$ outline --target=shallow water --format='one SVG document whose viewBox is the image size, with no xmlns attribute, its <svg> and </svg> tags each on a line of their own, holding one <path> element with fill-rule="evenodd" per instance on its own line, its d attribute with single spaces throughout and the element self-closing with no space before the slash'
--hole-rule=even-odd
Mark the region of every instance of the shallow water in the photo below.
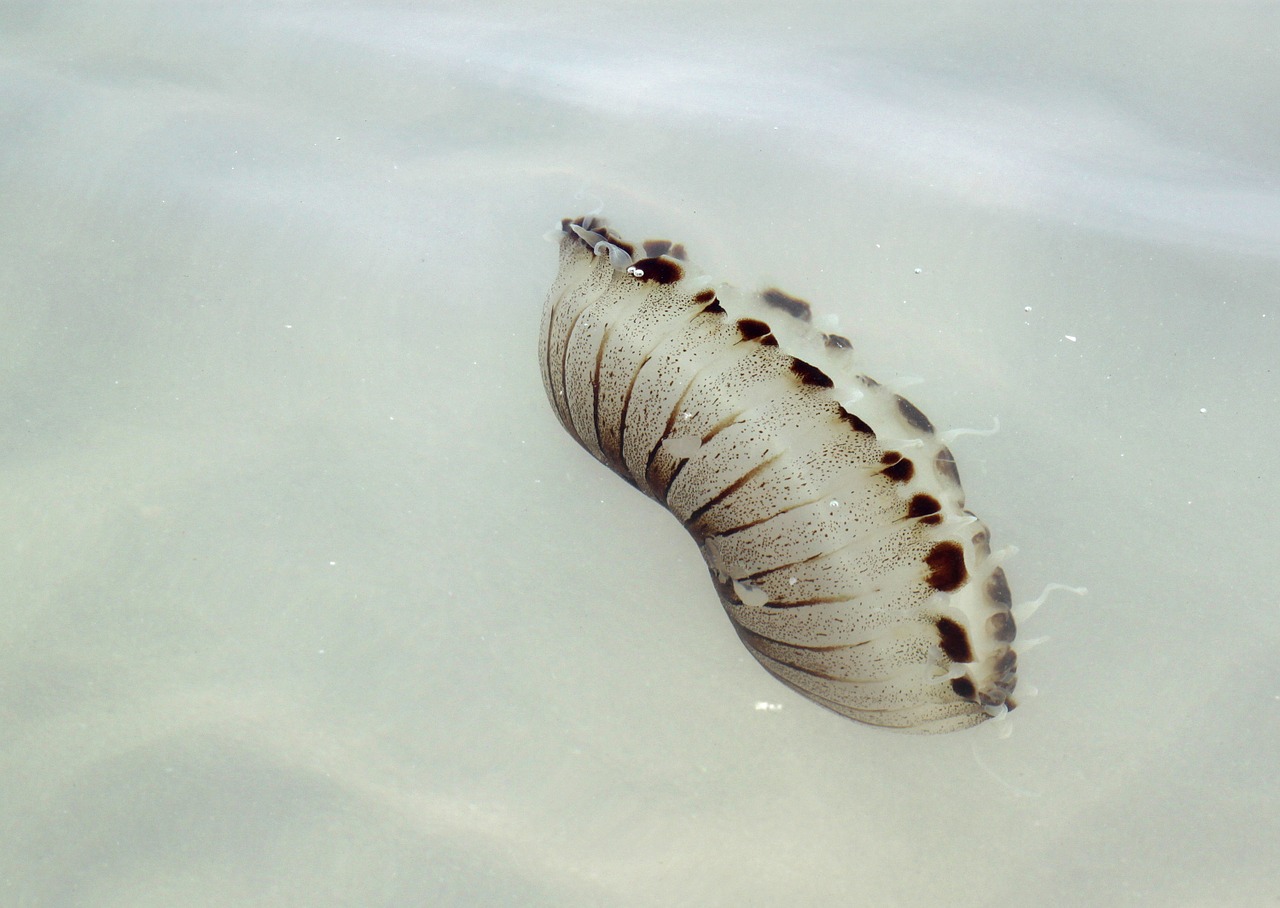
<svg viewBox="0 0 1280 908">
<path fill-rule="evenodd" d="M 17 906 L 1032 904 L 1259 905 L 1279 897 L 1280 606 L 1272 582 L 1280 521 L 1268 502 L 1279 461 L 1280 120 L 1256 113 L 1280 92 L 1276 7 L 1264 3 L 1066 8 L 1044 5 L 902 7 L 651 5 L 643 15 L 596 5 L 214 7 L 27 3 L 0 10 L 0 392 L 5 542 L 0 555 L 0 901 Z M 771 281 L 835 315 L 877 378 L 924 378 L 909 394 L 940 426 L 1002 427 L 954 444 L 971 507 L 991 525 L 1019 600 L 1055 581 L 1089 587 L 1085 598 L 1056 594 L 1022 630 L 1021 703 L 1005 739 L 993 727 L 919 740 L 843 721 L 785 690 L 757 666 L 730 631 L 694 546 L 669 516 L 592 462 L 560 430 L 543 399 L 533 342 L 556 255 L 544 232 L 599 203 L 623 235 L 682 239 L 707 273 L 748 286 Z"/>
</svg>

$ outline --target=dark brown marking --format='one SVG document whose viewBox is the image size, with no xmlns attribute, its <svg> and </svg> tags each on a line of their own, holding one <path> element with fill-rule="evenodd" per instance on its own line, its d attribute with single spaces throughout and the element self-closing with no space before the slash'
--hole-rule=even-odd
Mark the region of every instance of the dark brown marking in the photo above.
<svg viewBox="0 0 1280 908">
<path fill-rule="evenodd" d="M 767 459 L 730 484 L 699 507 L 690 513 L 689 517 L 684 522 L 686 527 L 691 526 L 708 511 L 721 503 L 782 457 L 781 452 Z M 710 435 L 702 440 L 704 445 L 710 440 Z"/>
<path fill-rule="evenodd" d="M 701 311 L 707 313 L 722 314 L 726 312 L 718 300 L 713 298 L 711 302 Z"/>
<path fill-rule="evenodd" d="M 908 519 L 919 518 L 921 522 L 930 525 L 935 525 L 941 522 L 941 505 L 937 499 L 927 494 L 917 494 L 910 500 L 906 516 Z"/>
<path fill-rule="evenodd" d="M 986 585 L 985 590 L 990 599 L 1007 607 L 1011 606 L 1012 602 L 1011 591 L 1008 584 L 1006 575 L 1002 569 L 996 568 L 993 572 Z"/>
<path fill-rule="evenodd" d="M 839 406 L 839 418 L 851 426 L 856 431 L 874 436 L 875 434 L 871 427 L 858 417 L 846 410 L 843 406 Z"/>
<path fill-rule="evenodd" d="M 869 376 L 865 375 L 859 375 L 858 378 L 867 388 L 875 388 L 880 387 L 880 383 Z"/>
<path fill-rule="evenodd" d="M 771 513 L 767 512 L 745 523 L 730 527 L 719 527 L 706 535 L 718 539 L 722 539 L 752 528 L 793 510 L 804 507 L 812 502 L 801 500 Z M 820 553 L 794 562 L 781 565 L 750 575 L 748 579 L 755 581 L 767 575 L 788 570 L 796 566 L 827 557 L 830 553 Z M 695 533 L 702 532 L 704 528 L 686 524 L 686 528 Z M 858 597 L 846 597 L 829 601 L 850 601 Z M 771 464 L 776 457 L 767 460 L 766 465 Z"/>
<path fill-rule="evenodd" d="M 687 261 L 687 252 L 683 244 L 677 243 L 673 245 L 668 253 L 669 256 L 680 261 Z"/>
<path fill-rule="evenodd" d="M 936 470 L 943 479 L 951 481 L 958 488 L 961 484 L 957 466 L 954 457 L 948 448 L 943 447 L 936 456 L 935 463 Z"/>
<path fill-rule="evenodd" d="M 927 583 L 935 589 L 945 592 L 951 592 L 963 585 L 969 579 L 965 564 L 963 547 L 958 542 L 949 540 L 936 544 L 924 561 L 931 571 L 925 579 Z"/>
<path fill-rule="evenodd" d="M 988 633 L 996 640 L 1003 643 L 1010 643 L 1016 638 L 1016 624 L 1010 612 L 997 612 L 987 619 L 986 626 Z"/>
<path fill-rule="evenodd" d="M 775 288 L 770 288 L 762 292 L 761 297 L 766 304 L 786 312 L 792 316 L 806 322 L 810 321 L 812 316 L 810 304 L 805 301 L 785 293 Z"/>
<path fill-rule="evenodd" d="M 693 296 L 693 301 L 700 303 L 708 303 L 714 301 L 716 297 L 715 293 L 712 289 L 708 288 L 698 292 L 698 293 Z"/>
<path fill-rule="evenodd" d="M 951 661 L 961 663 L 968 663 L 973 662 L 974 658 L 966 631 L 962 626 L 950 618 L 941 617 L 936 620 L 935 625 L 939 634 L 941 646 L 944 652 Z"/>
<path fill-rule="evenodd" d="M 679 263 L 667 257 L 642 258 L 634 263 L 635 274 L 639 280 L 647 282 L 655 282 L 659 284 L 668 284 L 678 282 L 683 276 L 683 269 Z"/>
<path fill-rule="evenodd" d="M 659 502 L 665 503 L 669 485 L 660 488 L 656 480 L 655 467 L 658 455 L 662 450 L 664 441 L 671 437 L 673 427 L 683 407 L 684 401 L 689 390 L 687 386 L 674 405 L 669 415 L 664 429 L 661 435 L 650 451 L 646 459 L 645 474 L 646 483 Z"/>
<path fill-rule="evenodd" d="M 824 334 L 823 337 L 826 346 L 833 349 L 841 349 L 845 350 L 852 349 L 851 341 L 843 336 L 832 334 Z"/>
<path fill-rule="evenodd" d="M 976 696 L 976 690 L 972 681 L 966 676 L 961 676 L 951 680 L 950 684 L 954 692 L 963 699 L 968 700 L 975 700 Z"/>
<path fill-rule="evenodd" d="M 689 461 L 689 458 L 679 458 L 674 468 L 666 479 L 665 484 L 661 491 L 661 496 L 658 500 L 662 503 L 664 507 L 669 507 L 667 503 L 668 496 L 671 488 L 674 485 L 680 474 Z"/>
<path fill-rule="evenodd" d="M 795 562 L 780 566 L 763 570 L 750 575 L 746 578 L 757 583 L 763 578 L 769 575 L 789 570 L 803 564 L 809 563 L 827 556 L 820 552 L 819 554 Z"/>
<path fill-rule="evenodd" d="M 828 646 L 814 646 L 785 641 L 769 637 L 741 626 L 735 625 L 738 635 L 745 640 L 757 641 L 767 644 L 771 644 L 794 650 L 809 652 L 834 652 L 862 647 L 867 645 L 872 641 L 863 641 L 851 644 L 840 644 Z"/>
<path fill-rule="evenodd" d="M 858 597 L 854 596 L 846 596 L 842 597 L 814 597 L 802 600 L 780 601 L 767 602 L 765 607 L 776 609 L 786 609 L 806 607 L 815 605 L 830 604 L 856 601 Z"/>
<path fill-rule="evenodd" d="M 663 240 L 646 240 L 643 244 L 644 253 L 649 257 L 657 257 L 669 253 L 673 245 L 671 241 Z"/>
<path fill-rule="evenodd" d="M 771 330 L 768 324 L 762 321 L 754 319 L 744 318 L 737 321 L 736 325 L 744 341 L 755 340 L 771 335 Z"/>
<path fill-rule="evenodd" d="M 756 655 L 779 665 L 785 666 L 801 673 L 826 680 L 838 682 L 847 682 L 849 679 L 827 673 L 816 668 L 796 663 L 784 658 L 782 653 L 776 652 L 766 652 L 763 648 L 755 647 L 745 638 L 740 634 L 740 638 Z M 781 644 L 788 649 L 796 649 L 789 644 Z"/>
<path fill-rule="evenodd" d="M 799 377 L 804 384 L 824 388 L 831 388 L 834 384 L 833 380 L 818 368 L 800 359 L 793 357 L 791 363 L 791 371 Z"/>
<path fill-rule="evenodd" d="M 627 421 L 630 404 L 640 372 L 649 361 L 650 357 L 646 356 L 631 377 L 619 411 L 618 454 L 618 460 L 616 471 L 635 487 L 639 489 L 639 478 L 632 475 L 629 468 L 625 463 L 625 448 Z"/>
<path fill-rule="evenodd" d="M 591 381 L 593 397 L 592 402 L 592 416 L 596 442 L 603 452 L 609 457 L 610 452 L 606 451 L 601 440 L 600 411 L 600 396 L 601 374 L 603 368 L 604 354 L 611 335 L 611 327 L 607 327 L 602 333 L 600 342 L 597 351 Z"/>
<path fill-rule="evenodd" d="M 719 528 L 714 532 L 708 535 L 718 539 L 722 539 L 735 534 L 759 525 L 768 521 L 792 508 L 788 508 L 783 511 L 762 516 L 746 523 L 731 527 Z"/>
<path fill-rule="evenodd" d="M 897 406 L 902 416 L 912 427 L 925 434 L 931 434 L 935 431 L 932 423 L 915 405 L 900 395 L 895 395 Z"/>
<path fill-rule="evenodd" d="M 631 244 L 614 235 L 612 232 L 605 229 L 603 232 L 608 242 L 626 252 L 630 257 L 635 258 L 635 247 Z"/>
<path fill-rule="evenodd" d="M 905 483 L 910 481 L 914 475 L 914 464 L 910 459 L 903 457 L 899 452 L 886 452 L 883 456 L 881 462 L 887 466 L 880 473 L 893 481 Z"/>
<path fill-rule="evenodd" d="M 584 248 L 594 250 L 593 245 L 584 238 L 577 235 L 571 228 L 576 225 L 597 235 L 607 243 L 624 251 L 631 257 L 635 258 L 636 246 L 624 240 L 610 229 L 604 220 L 587 216 L 581 216 L 573 219 L 564 218 L 561 222 L 562 232 L 574 236 Z"/>
</svg>

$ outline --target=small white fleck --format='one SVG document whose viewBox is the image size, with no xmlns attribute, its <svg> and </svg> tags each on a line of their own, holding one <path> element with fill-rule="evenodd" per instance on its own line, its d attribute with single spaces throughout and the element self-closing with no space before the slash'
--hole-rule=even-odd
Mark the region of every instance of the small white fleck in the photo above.
<svg viewBox="0 0 1280 908">
<path fill-rule="evenodd" d="M 1028 313 L 1032 312 L 1032 307 L 1030 306 L 1025 306 L 1023 311 Z"/>
<path fill-rule="evenodd" d="M 798 578 L 791 576 L 788 581 L 789 585 L 793 586 L 798 583 Z"/>
<path fill-rule="evenodd" d="M 317 654 L 322 655 L 326 653 L 326 649 L 319 649 L 318 651 L 317 649 Z"/>
<path fill-rule="evenodd" d="M 777 703 L 773 703 L 766 701 L 757 701 L 754 708 L 758 711 L 779 711 L 783 709 L 783 704 Z"/>
<path fill-rule="evenodd" d="M 287 329 L 292 329 L 293 327 L 294 326 L 290 324 L 286 324 L 283 326 Z"/>
<path fill-rule="evenodd" d="M 914 271 L 915 274 L 921 274 L 923 270 L 922 268 L 915 268 Z"/>
<path fill-rule="evenodd" d="M 1078 337 L 1071 335 L 1064 335 L 1065 339 L 1072 342 L 1076 342 Z"/>
<path fill-rule="evenodd" d="M 1199 411 L 1201 414 L 1207 413 L 1207 408 L 1200 408 Z"/>
<path fill-rule="evenodd" d="M 336 566 L 336 561 L 330 561 L 329 564 L 331 566 Z"/>
<path fill-rule="evenodd" d="M 830 508 L 835 509 L 840 507 L 840 502 L 836 499 L 831 499 L 828 504 Z"/>
</svg>

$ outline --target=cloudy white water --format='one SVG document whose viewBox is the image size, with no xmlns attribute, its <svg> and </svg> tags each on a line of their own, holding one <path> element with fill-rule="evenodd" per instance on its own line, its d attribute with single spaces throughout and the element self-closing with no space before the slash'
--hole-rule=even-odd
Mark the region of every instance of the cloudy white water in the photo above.
<svg viewBox="0 0 1280 908">
<path fill-rule="evenodd" d="M 1273 3 L 741 4 L 237 4 L 11 2 L 0 9 L 0 903 L 13 906 L 794 905 L 1263 905 L 1279 900 L 1280 599 L 1275 590 L 1280 387 L 1280 14 Z M 751 660 L 725 618 L 694 546 L 673 519 L 578 450 L 549 413 L 538 376 L 534 338 L 556 251 L 543 237 L 561 218 L 600 206 L 623 236 L 681 239 L 706 273 L 747 286 L 773 282 L 837 317 L 873 376 L 901 381 L 939 427 L 1002 428 L 954 443 L 970 506 L 990 524 L 1020 601 L 1054 582 L 1089 588 L 1087 597 L 1057 592 L 1021 630 L 1021 705 L 1007 725 L 929 738 L 897 736 L 838 718 L 784 689 Z"/>
</svg>

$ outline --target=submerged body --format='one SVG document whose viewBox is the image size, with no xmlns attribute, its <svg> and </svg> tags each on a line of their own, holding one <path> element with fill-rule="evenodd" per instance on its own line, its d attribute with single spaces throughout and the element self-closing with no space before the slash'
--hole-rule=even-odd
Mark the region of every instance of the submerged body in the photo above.
<svg viewBox="0 0 1280 908">
<path fill-rule="evenodd" d="M 968 727 L 1012 708 L 1016 678 L 1015 629 L 1005 575 L 991 557 L 987 527 L 966 509 L 955 461 L 927 418 L 908 401 L 855 370 L 849 340 L 812 330 L 808 304 L 775 289 L 749 295 L 697 281 L 684 261 L 684 249 L 662 240 L 633 247 L 594 218 L 563 221 L 558 274 L 548 297 L 540 336 L 540 362 L 547 395 L 564 428 L 595 458 L 674 513 L 698 544 L 725 609 L 747 648 L 779 680 L 821 705 L 861 722 L 912 732 L 943 732 Z"/>
</svg>

